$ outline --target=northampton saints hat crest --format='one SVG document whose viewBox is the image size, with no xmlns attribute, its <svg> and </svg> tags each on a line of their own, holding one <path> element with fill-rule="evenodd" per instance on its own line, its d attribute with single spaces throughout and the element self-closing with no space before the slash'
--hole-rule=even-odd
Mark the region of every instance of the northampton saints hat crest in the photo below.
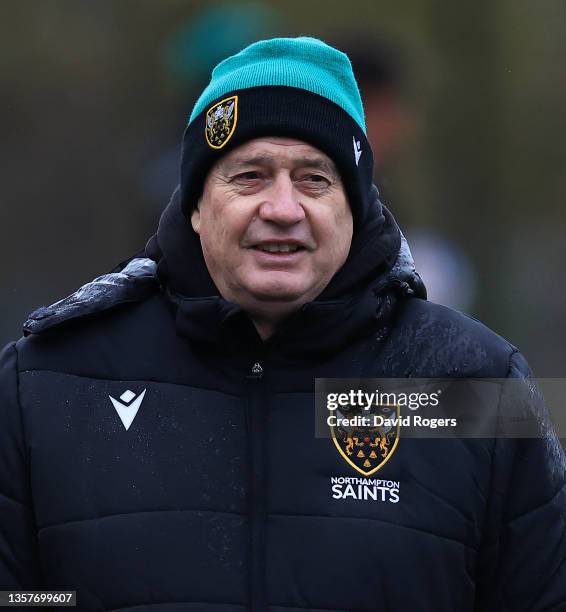
<svg viewBox="0 0 566 612">
<path fill-rule="evenodd" d="M 214 149 L 220 149 L 225 146 L 233 134 L 236 127 L 238 116 L 238 96 L 231 96 L 220 101 L 208 109 L 205 119 L 205 134 L 206 140 L 209 146 Z"/>
</svg>

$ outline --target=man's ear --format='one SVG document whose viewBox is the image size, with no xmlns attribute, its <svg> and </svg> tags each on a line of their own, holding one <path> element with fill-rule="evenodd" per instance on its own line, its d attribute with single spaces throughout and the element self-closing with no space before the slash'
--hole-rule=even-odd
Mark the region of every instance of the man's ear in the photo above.
<svg viewBox="0 0 566 612">
<path fill-rule="evenodd" d="M 193 210 L 191 214 L 191 224 L 194 231 L 198 234 L 200 234 L 200 220 L 201 222 L 200 213 L 200 199 L 197 205 Z"/>
</svg>

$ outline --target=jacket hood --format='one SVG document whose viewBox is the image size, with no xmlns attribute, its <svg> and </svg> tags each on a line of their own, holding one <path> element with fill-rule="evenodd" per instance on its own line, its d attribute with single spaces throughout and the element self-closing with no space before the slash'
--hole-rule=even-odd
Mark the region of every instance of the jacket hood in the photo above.
<svg viewBox="0 0 566 612">
<path fill-rule="evenodd" d="M 294 340 L 304 348 L 308 339 L 318 338 L 311 348 L 326 350 L 328 342 L 334 343 L 343 335 L 345 340 L 360 333 L 381 309 L 381 297 L 392 292 L 426 298 L 426 290 L 415 268 L 408 245 L 391 213 L 379 200 L 377 187 L 371 189 L 371 205 L 367 220 L 363 227 L 354 233 L 351 249 L 347 260 L 320 295 L 312 302 L 306 304 L 280 326 L 274 336 L 284 336 L 286 345 Z M 146 255 L 156 262 L 158 280 L 177 308 L 177 323 L 180 333 L 202 341 L 227 340 L 225 332 L 229 327 L 232 335 L 236 332 L 233 322 L 238 321 L 239 332 L 258 337 L 255 329 L 240 307 L 223 299 L 220 295 L 209 274 L 203 256 L 199 237 L 182 211 L 178 188 L 161 216 L 157 232 L 146 245 Z"/>
</svg>

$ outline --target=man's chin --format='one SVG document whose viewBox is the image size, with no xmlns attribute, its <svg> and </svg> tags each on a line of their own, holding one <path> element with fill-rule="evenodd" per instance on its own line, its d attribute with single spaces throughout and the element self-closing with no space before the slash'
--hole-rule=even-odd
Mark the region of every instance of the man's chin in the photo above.
<svg viewBox="0 0 566 612">
<path fill-rule="evenodd" d="M 306 283 L 302 282 L 290 282 L 289 278 L 284 279 L 278 278 L 273 278 L 265 279 L 265 282 L 252 282 L 243 287 L 249 298 L 259 303 L 273 303 L 290 304 L 297 303 L 298 307 L 305 302 L 314 299 L 313 288 Z M 274 274 L 275 277 L 279 276 Z"/>
<path fill-rule="evenodd" d="M 245 309 L 254 311 L 258 308 L 268 307 L 277 311 L 281 310 L 288 312 L 299 308 L 305 303 L 313 300 L 321 292 L 324 287 L 314 286 L 310 278 L 301 278 L 297 275 L 283 274 L 275 272 L 268 274 L 251 275 L 247 278 L 241 278 L 238 284 L 234 284 L 231 293 L 231 301 L 238 303 Z"/>
<path fill-rule="evenodd" d="M 251 297 L 258 302 L 267 303 L 276 303 L 289 304 L 301 302 L 304 302 L 304 292 L 298 291 L 283 290 L 279 288 L 272 290 L 257 290 L 251 293 Z"/>
<path fill-rule="evenodd" d="M 274 270 L 268 272 L 262 271 L 255 274 L 249 274 L 247 278 L 243 277 L 240 284 L 240 289 L 242 295 L 246 294 L 254 301 L 265 303 L 278 303 L 288 304 L 299 301 L 301 303 L 307 300 L 313 289 L 311 285 L 303 274 L 292 273 Z"/>
</svg>

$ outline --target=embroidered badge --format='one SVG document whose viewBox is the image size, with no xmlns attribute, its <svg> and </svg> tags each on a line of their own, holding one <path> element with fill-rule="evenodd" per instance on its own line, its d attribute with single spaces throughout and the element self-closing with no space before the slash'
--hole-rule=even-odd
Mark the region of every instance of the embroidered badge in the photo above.
<svg viewBox="0 0 566 612">
<path fill-rule="evenodd" d="M 238 116 L 238 96 L 233 96 L 222 100 L 210 108 L 206 114 L 205 137 L 209 146 L 214 149 L 219 149 L 225 146 L 233 134 L 236 127 Z"/>
<path fill-rule="evenodd" d="M 360 408 L 344 407 L 337 410 L 341 413 L 338 420 L 339 425 L 331 427 L 332 439 L 339 452 L 349 465 L 365 476 L 369 476 L 379 470 L 392 456 L 399 442 L 400 428 L 400 410 L 399 405 L 381 405 L 376 407 L 369 413 L 362 414 Z"/>
</svg>

